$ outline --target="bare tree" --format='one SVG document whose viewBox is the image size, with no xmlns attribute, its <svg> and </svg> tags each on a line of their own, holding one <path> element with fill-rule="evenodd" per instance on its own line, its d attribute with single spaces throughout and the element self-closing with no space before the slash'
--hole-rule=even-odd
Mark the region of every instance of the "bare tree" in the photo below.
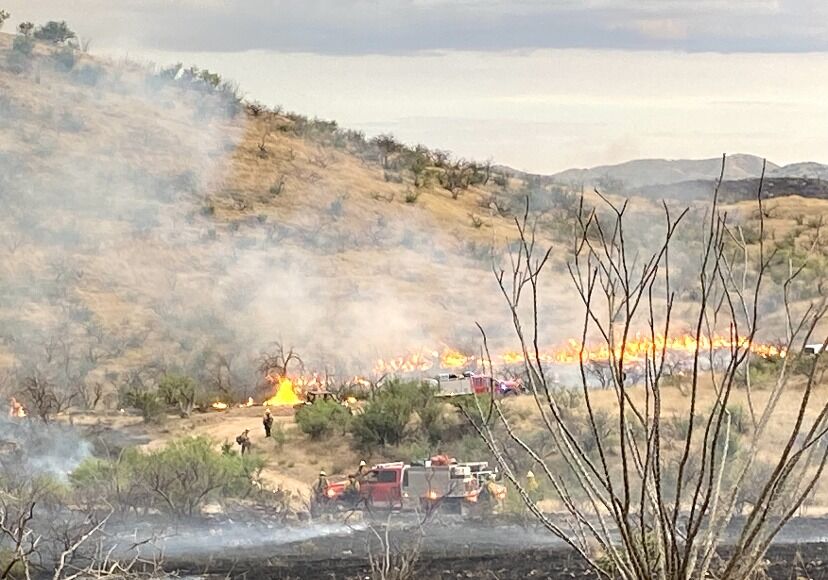
<svg viewBox="0 0 828 580">
<path fill-rule="evenodd" d="M 275 374 L 279 376 L 287 376 L 289 364 L 293 363 L 297 364 L 301 367 L 305 366 L 301 358 L 292 347 L 286 349 L 284 345 L 280 342 L 273 343 L 273 350 L 263 354 L 259 368 L 260 372 L 266 376 Z"/>
<path fill-rule="evenodd" d="M 380 530 L 373 524 L 368 526 L 370 534 L 366 541 L 371 580 L 412 580 L 417 577 L 417 565 L 420 555 L 424 531 L 421 523 L 414 533 L 406 532 L 402 538 L 395 538 L 392 533 L 392 517 L 390 513 L 385 523 Z"/>
<path fill-rule="evenodd" d="M 583 309 L 582 344 L 596 336 L 608 354 L 614 405 L 609 411 L 598 407 L 587 383 L 588 358 L 582 356 L 579 364 L 586 423 L 594 448 L 588 450 L 559 404 L 541 353 L 540 279 L 552 249 L 542 250 L 527 209 L 516 221 L 520 242 L 508 270 L 494 269 L 522 350 L 528 386 L 544 429 L 557 450 L 555 465 L 514 428 L 497 399 L 484 406 L 478 399 L 467 415 L 532 514 L 550 531 L 572 547 L 601 577 L 631 579 L 751 578 L 774 537 L 813 490 L 828 460 L 828 446 L 820 445 L 828 431 L 828 403 L 814 392 L 822 374 L 821 353 L 808 358 L 806 377 L 799 383 L 793 380 L 788 356 L 780 360 L 773 383 L 761 402 L 747 393 L 753 425 L 752 439 L 738 451 L 730 446 L 736 429 L 732 408 L 738 373 L 747 371 L 762 320 L 759 303 L 767 292 L 782 292 L 785 315 L 784 352 L 800 353 L 827 312 L 825 297 L 795 292 L 797 278 L 809 265 L 807 260 L 791 265 L 780 285 L 767 280 L 776 255 L 766 248 L 761 178 L 757 194 L 760 236 L 748 251 L 731 240 L 738 239 L 718 201 L 718 184 L 702 232 L 694 303 L 681 305 L 684 318 L 691 316 L 693 345 L 686 375 L 687 424 L 676 446 L 667 442 L 661 428 L 676 415 L 663 410 L 667 344 L 677 317 L 676 290 L 670 275 L 670 257 L 676 234 L 688 210 L 676 215 L 665 205 L 662 238 L 649 253 L 633 247 L 626 226 L 628 204 L 617 205 L 601 195 L 613 219 L 599 221 L 581 200 L 577 221 L 578 229 L 568 268 Z M 526 455 L 547 480 L 566 517 L 550 518 L 533 502 L 503 452 L 508 444 Z M 732 519 L 747 477 L 755 478 L 763 444 L 779 451 L 751 500 L 751 508 L 743 522 Z M 633 363 L 629 343 L 642 328 L 651 344 L 644 356 L 644 388 L 632 389 L 625 369 Z M 784 426 L 786 436 L 769 442 L 769 424 L 780 422 L 781 410 L 796 411 Z M 737 534 L 726 553 L 719 550 L 726 531 Z M 610 435 L 601 416 L 609 412 L 614 428 Z M 704 409 L 705 396 L 712 396 L 712 409 Z"/>
</svg>

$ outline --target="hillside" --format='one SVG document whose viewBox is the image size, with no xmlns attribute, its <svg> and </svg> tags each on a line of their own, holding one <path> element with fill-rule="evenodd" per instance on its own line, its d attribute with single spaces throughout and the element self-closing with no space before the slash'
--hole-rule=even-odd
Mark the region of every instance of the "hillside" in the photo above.
<svg viewBox="0 0 828 580">
<path fill-rule="evenodd" d="M 334 124 L 241 104 L 231 87 L 176 69 L 151 69 L 128 62 L 105 62 L 77 52 L 40 45 L 24 59 L 11 48 L 11 36 L 0 35 L 0 190 L 3 201 L 0 273 L 0 359 L 7 367 L 52 368 L 58 359 L 71 362 L 60 373 L 63 381 L 110 393 L 125 384 L 140 384 L 161 370 L 176 370 L 196 376 L 207 390 L 255 392 L 262 354 L 275 351 L 274 342 L 297 349 L 309 368 L 333 373 L 364 372 L 378 359 L 420 348 L 442 350 L 447 344 L 477 352 L 476 320 L 498 335 L 508 319 L 491 272 L 492 247 L 501 247 L 514 233 L 509 203 L 521 205 L 520 184 L 503 176 L 483 181 L 483 169 L 456 168 L 447 158 L 422 154 L 425 166 L 415 172 L 405 169 L 395 144 L 385 150 Z M 558 305 L 568 298 L 558 290 L 547 306 L 563 337 L 574 333 Z M 567 281 L 553 277 L 550 288 L 562 288 Z"/>
<path fill-rule="evenodd" d="M 484 325 L 495 349 L 514 349 L 509 317 L 492 272 L 492 258 L 501 263 L 527 196 L 539 222 L 540 241 L 553 244 L 549 272 L 541 282 L 544 342 L 555 345 L 580 334 L 577 301 L 565 266 L 577 197 L 569 189 L 503 168 L 460 161 L 443 152 L 405 146 L 386 136 L 372 140 L 331 123 L 242 102 L 233 86 L 205 70 L 151 67 L 128 62 L 108 62 L 71 49 L 37 44 L 31 55 L 19 54 L 8 35 L 0 35 L 0 193 L 5 211 L 0 216 L 0 366 L 31 378 L 41 373 L 77 394 L 72 403 L 114 402 L 116 392 L 151 384 L 164 372 L 182 372 L 196 379 L 204 396 L 242 398 L 270 391 L 259 368 L 265 358 L 296 349 L 307 369 L 340 379 L 382 368 L 376 361 L 414 352 L 480 352 L 475 321 Z M 644 247 L 659 235 L 660 207 L 648 200 L 632 200 L 633 242 Z M 780 219 L 767 227 L 792 232 L 798 200 L 780 200 Z M 730 175 L 755 172 L 756 158 L 736 157 Z M 695 278 L 689 255 L 675 266 L 690 284 Z M 783 321 L 778 309 L 769 309 L 771 330 Z M 735 214 L 748 226 L 754 216 L 738 208 Z M 821 205 L 809 208 L 809 216 L 826 212 Z M 712 170 L 707 163 L 684 172 Z"/>
</svg>

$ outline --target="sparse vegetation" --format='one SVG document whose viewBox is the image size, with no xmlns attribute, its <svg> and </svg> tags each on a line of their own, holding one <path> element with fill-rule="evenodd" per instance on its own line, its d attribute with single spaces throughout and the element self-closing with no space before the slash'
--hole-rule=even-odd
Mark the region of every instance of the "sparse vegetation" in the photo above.
<svg viewBox="0 0 828 580">
<path fill-rule="evenodd" d="M 45 24 L 34 29 L 33 36 L 36 40 L 49 43 L 62 45 L 76 38 L 76 34 L 70 29 L 65 21 L 50 21 Z"/>
</svg>

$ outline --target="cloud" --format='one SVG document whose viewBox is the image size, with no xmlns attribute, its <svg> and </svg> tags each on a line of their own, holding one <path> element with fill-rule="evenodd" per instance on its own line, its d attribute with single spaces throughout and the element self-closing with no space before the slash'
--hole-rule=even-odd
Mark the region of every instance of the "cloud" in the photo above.
<svg viewBox="0 0 828 580">
<path fill-rule="evenodd" d="M 66 18 L 83 34 L 104 45 L 131 48 L 155 48 L 174 51 L 240 51 L 253 49 L 328 54 L 406 54 L 424 51 L 462 50 L 491 51 L 554 48 L 594 48 L 739 52 L 796 52 L 828 50 L 828 7 L 820 0 L 612 0 L 392 0 L 248 0 L 244 2 L 177 0 L 76 0 L 70 9 L 56 0 L 6 0 L 7 8 L 17 17 L 25 19 Z"/>
</svg>

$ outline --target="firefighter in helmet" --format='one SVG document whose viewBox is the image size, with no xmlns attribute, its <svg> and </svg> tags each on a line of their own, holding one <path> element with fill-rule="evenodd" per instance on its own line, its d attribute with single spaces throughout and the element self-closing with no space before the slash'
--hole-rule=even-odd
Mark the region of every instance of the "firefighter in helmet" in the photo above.
<svg viewBox="0 0 828 580">
<path fill-rule="evenodd" d="M 359 463 L 358 470 L 357 468 L 356 475 L 357 479 L 360 480 L 365 476 L 367 469 L 367 465 L 365 461 L 361 460 Z"/>
<path fill-rule="evenodd" d="M 274 419 L 272 414 L 269 408 L 265 412 L 262 421 L 265 432 L 265 437 L 271 437 L 271 431 Z"/>
<path fill-rule="evenodd" d="M 327 475 L 324 470 L 320 470 L 318 479 L 313 487 L 314 496 L 319 500 L 324 500 L 328 498 L 325 494 L 329 484 L 327 479 Z"/>
<path fill-rule="evenodd" d="M 539 484 L 533 472 L 531 470 L 526 473 L 526 484 L 525 488 L 528 495 L 530 499 L 534 502 L 540 501 L 542 499 L 542 495 L 539 488 Z"/>
<path fill-rule="evenodd" d="M 494 514 L 501 512 L 501 491 L 500 487 L 496 482 L 496 476 L 493 472 L 489 477 L 485 485 L 486 498 L 489 503 L 490 512 Z"/>
<path fill-rule="evenodd" d="M 245 429 L 236 439 L 237 444 L 239 444 L 241 448 L 241 455 L 245 455 L 250 449 L 251 445 L 251 441 L 249 435 L 249 429 Z"/>
<path fill-rule="evenodd" d="M 360 482 L 354 474 L 350 474 L 348 477 L 348 482 L 345 487 L 343 494 L 343 500 L 354 506 L 359 502 L 360 494 Z"/>
</svg>

